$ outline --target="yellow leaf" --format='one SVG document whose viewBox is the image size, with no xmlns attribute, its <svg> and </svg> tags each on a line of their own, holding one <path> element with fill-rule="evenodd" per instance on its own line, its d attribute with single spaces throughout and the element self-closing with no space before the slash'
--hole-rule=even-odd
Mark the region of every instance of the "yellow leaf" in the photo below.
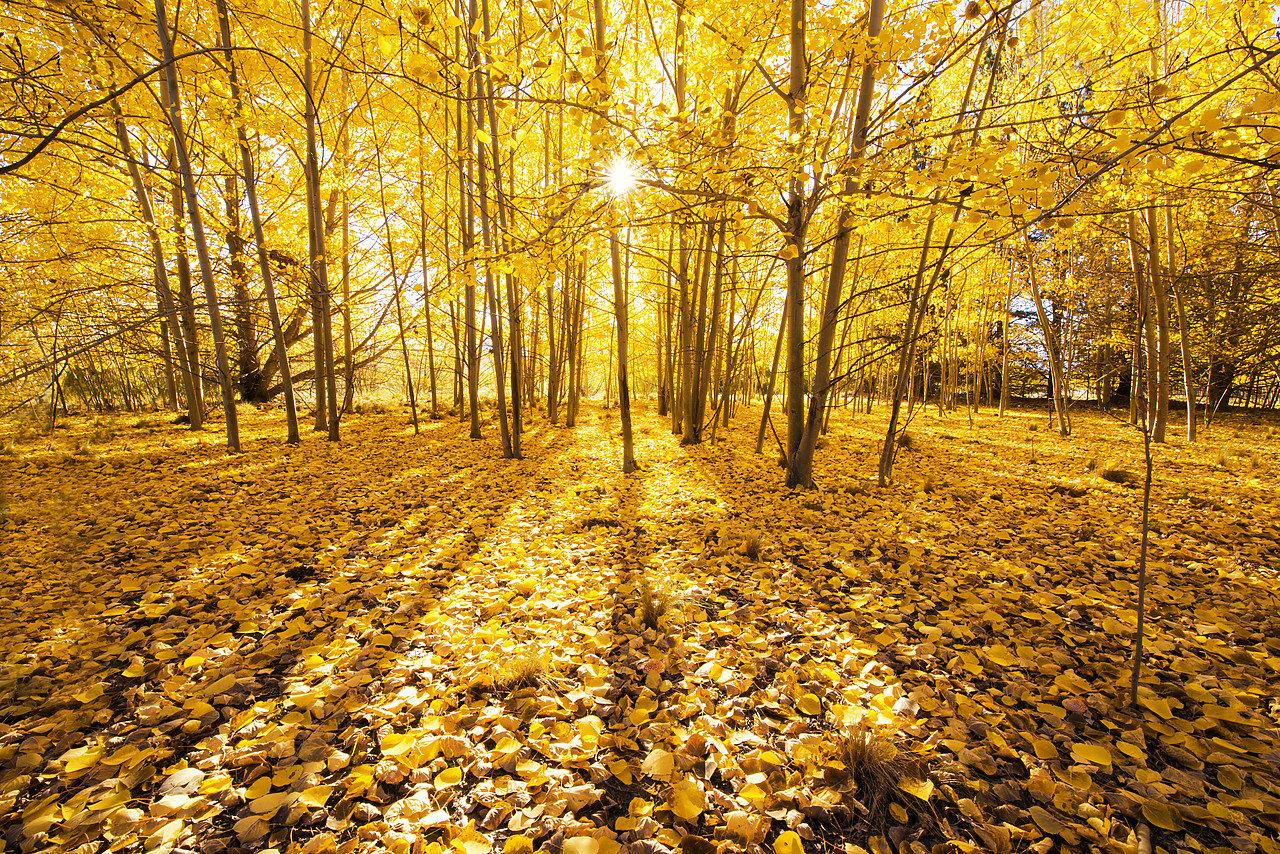
<svg viewBox="0 0 1280 854">
<path fill-rule="evenodd" d="M 447 788 L 459 784 L 463 778 L 463 773 L 461 769 L 455 766 L 451 766 L 438 774 L 435 778 L 434 783 L 437 788 Z"/>
<path fill-rule="evenodd" d="M 1182 829 L 1184 825 L 1181 815 L 1174 809 L 1167 804 L 1154 801 L 1148 801 L 1141 806 L 1143 815 L 1150 824 L 1165 830 L 1175 831 Z"/>
<path fill-rule="evenodd" d="M 1065 829 L 1064 825 L 1045 809 L 1039 806 L 1032 806 L 1028 812 L 1039 828 L 1047 834 L 1061 835 Z"/>
<path fill-rule="evenodd" d="M 153 850 L 169 843 L 176 839 L 182 829 L 184 823 L 182 819 L 174 819 L 167 822 L 147 837 L 146 842 L 146 850 Z"/>
<path fill-rule="evenodd" d="M 230 673 L 220 678 L 205 688 L 203 694 L 206 697 L 217 695 L 225 692 L 235 685 L 236 681 L 236 677 L 234 673 Z"/>
<path fill-rule="evenodd" d="M 270 826 L 260 815 L 251 815 L 237 821 L 234 826 L 234 830 L 241 842 L 248 843 L 256 840 L 266 835 L 270 831 Z"/>
<path fill-rule="evenodd" d="M 678 816 L 686 821 L 693 821 L 702 813 L 705 807 L 705 797 L 700 788 L 692 781 L 684 780 L 674 784 L 668 800 L 668 807 Z"/>
<path fill-rule="evenodd" d="M 934 786 L 931 780 L 926 779 L 922 780 L 912 779 L 914 778 L 903 777 L 898 782 L 898 788 L 904 792 L 926 801 L 930 798 L 934 790 Z"/>
<path fill-rule="evenodd" d="M 905 824 L 909 819 L 909 815 L 905 809 L 897 803 L 895 802 L 890 804 L 890 812 L 895 821 L 896 821 L 900 824 Z"/>
<path fill-rule="evenodd" d="M 402 755 L 410 750 L 416 742 L 413 735 L 406 733 L 390 733 L 381 740 L 380 750 L 383 755 L 389 757 Z"/>
<path fill-rule="evenodd" d="M 1150 696 L 1139 696 L 1138 703 L 1148 709 L 1154 712 L 1163 719 L 1167 720 L 1172 717 L 1172 712 L 1168 702 L 1166 699 Z"/>
<path fill-rule="evenodd" d="M 997 644 L 987 649 L 987 658 L 993 663 L 1003 667 L 1008 667 L 1012 665 L 1016 662 L 1016 658 L 1006 646 Z"/>
<path fill-rule="evenodd" d="M 317 785 L 304 790 L 299 797 L 299 801 L 308 806 L 313 807 L 323 807 L 326 803 L 334 788 L 329 785 Z"/>
<path fill-rule="evenodd" d="M 563 840 L 562 854 L 598 854 L 600 847 L 599 841 L 592 837 L 588 836 L 579 836 Z"/>
<path fill-rule="evenodd" d="M 198 794 L 214 794 L 225 790 L 231 786 L 232 780 L 228 775 L 206 777 L 200 784 L 198 790 Z"/>
<path fill-rule="evenodd" d="M 641 766 L 641 773 L 660 781 L 670 781 L 674 771 L 674 758 L 671 753 L 660 748 L 655 748 L 646 757 Z"/>
<path fill-rule="evenodd" d="M 104 692 L 104 688 L 102 682 L 96 682 L 88 688 L 74 695 L 74 699 L 81 703 L 89 703 L 101 696 Z"/>
<path fill-rule="evenodd" d="M 1220 784 L 1226 788 L 1237 792 L 1243 787 L 1243 779 L 1238 772 L 1233 766 L 1223 766 L 1218 769 L 1217 778 Z"/>
<path fill-rule="evenodd" d="M 65 773 L 75 773 L 96 766 L 103 754 L 104 750 L 103 746 L 93 746 L 95 747 L 82 748 L 70 751 L 63 756 L 66 758 Z"/>
<path fill-rule="evenodd" d="M 822 710 L 822 704 L 820 699 L 812 693 L 802 695 L 797 705 L 799 709 L 803 714 L 813 716 L 821 714 Z"/>
<path fill-rule="evenodd" d="M 420 820 L 419 825 L 425 828 L 434 828 L 445 827 L 449 825 L 450 821 L 448 812 L 444 810 L 435 810 L 424 817 Z"/>
<path fill-rule="evenodd" d="M 293 784 L 302 774 L 304 769 L 301 765 L 294 765 L 284 768 L 272 775 L 272 785 L 276 787 L 287 787 Z"/>
<path fill-rule="evenodd" d="M 1123 741 L 1116 742 L 1117 749 L 1123 754 L 1132 758 L 1145 758 L 1145 751 L 1139 746 Z"/>
<path fill-rule="evenodd" d="M 271 780 L 269 776 L 265 775 L 256 779 L 245 791 L 245 799 L 252 801 L 265 795 L 271 791 Z"/>
<path fill-rule="evenodd" d="M 528 837 L 520 835 L 515 835 L 508 838 L 504 844 L 503 850 L 504 854 L 532 854 L 533 848 L 532 842 Z"/>
<path fill-rule="evenodd" d="M 788 830 L 780 834 L 773 844 L 775 854 L 804 854 L 803 844 L 801 838 L 797 832 L 792 830 Z"/>
<path fill-rule="evenodd" d="M 1051 740 L 1042 738 L 1032 738 L 1032 747 L 1037 757 L 1042 760 L 1051 760 L 1059 758 L 1059 752 L 1056 746 Z"/>
<path fill-rule="evenodd" d="M 1108 749 L 1104 746 L 1091 743 L 1079 743 L 1072 746 L 1071 753 L 1072 757 L 1078 761 L 1101 766 L 1109 768 L 1112 764 L 1112 758 Z"/>
<path fill-rule="evenodd" d="M 265 795 L 250 802 L 249 807 L 251 812 L 258 814 L 273 814 L 294 797 L 292 792 L 282 791 Z"/>
</svg>

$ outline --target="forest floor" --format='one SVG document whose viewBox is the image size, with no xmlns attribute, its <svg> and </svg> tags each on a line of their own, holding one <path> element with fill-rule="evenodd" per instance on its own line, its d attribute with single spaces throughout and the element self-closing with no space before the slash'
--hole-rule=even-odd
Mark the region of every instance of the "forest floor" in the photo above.
<svg viewBox="0 0 1280 854">
<path fill-rule="evenodd" d="M 775 448 L 753 456 L 757 411 L 746 409 L 716 443 L 684 448 L 649 407 L 636 412 L 637 475 L 621 476 L 617 414 L 588 407 L 572 432 L 532 416 L 522 462 L 498 459 L 495 424 L 475 443 L 456 420 L 427 421 L 415 437 L 404 413 L 348 418 L 339 446 L 308 434 L 299 448 L 283 445 L 283 416 L 243 409 L 244 454 L 226 455 L 218 429 L 193 434 L 162 415 L 70 420 L 51 438 L 17 434 L 0 463 L 0 845 L 5 851 L 221 851 L 568 854 L 952 852 L 1136 851 L 1149 830 L 1153 851 L 1280 851 L 1280 519 L 1276 427 L 1240 415 L 1222 418 L 1196 446 L 1177 435 L 1155 451 L 1144 663 L 1136 708 L 1128 704 L 1143 490 L 1107 465 L 1141 475 L 1142 436 L 1119 420 L 1080 409 L 1072 438 L 1048 431 L 1044 412 L 916 414 L 889 489 L 872 480 L 885 416 L 838 413 L 816 463 L 818 491 L 786 491 Z"/>
</svg>

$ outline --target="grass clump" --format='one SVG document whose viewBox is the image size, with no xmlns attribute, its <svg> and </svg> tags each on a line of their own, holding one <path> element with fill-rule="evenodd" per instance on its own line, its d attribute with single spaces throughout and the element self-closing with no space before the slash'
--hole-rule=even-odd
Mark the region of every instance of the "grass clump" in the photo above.
<svg viewBox="0 0 1280 854">
<path fill-rule="evenodd" d="M 533 654 L 526 654 L 506 660 L 496 667 L 492 675 L 491 683 L 495 691 L 503 693 L 512 693 L 521 689 L 540 686 L 547 670 L 546 664 L 541 657 Z"/>
<path fill-rule="evenodd" d="M 823 783 L 842 795 L 842 801 L 851 814 L 859 814 L 874 827 L 881 828 L 889 824 L 905 824 L 903 813 L 912 821 L 929 815 L 924 790 L 932 788 L 925 761 L 905 754 L 891 738 L 870 734 L 861 726 L 856 731 L 832 734 L 826 746 L 826 760 L 823 772 Z"/>
<path fill-rule="evenodd" d="M 1136 487 L 1142 483 L 1143 478 L 1134 472 L 1108 464 L 1098 469 L 1097 473 L 1100 478 L 1107 481 L 1128 487 Z"/>
<path fill-rule="evenodd" d="M 897 437 L 896 441 L 899 448 L 905 450 L 909 450 L 913 448 L 915 439 L 912 434 L 905 430 Z"/>
<path fill-rule="evenodd" d="M 639 581 L 640 602 L 639 607 L 639 615 L 643 623 L 647 628 L 656 630 L 660 628 L 662 619 L 671 609 L 673 602 L 673 598 L 669 592 L 661 590 L 655 590 L 648 580 L 642 576 Z"/>
<path fill-rule="evenodd" d="M 742 547 L 742 553 L 749 559 L 754 562 L 760 560 L 761 550 L 761 538 L 759 532 L 753 531 L 744 536 Z"/>
</svg>

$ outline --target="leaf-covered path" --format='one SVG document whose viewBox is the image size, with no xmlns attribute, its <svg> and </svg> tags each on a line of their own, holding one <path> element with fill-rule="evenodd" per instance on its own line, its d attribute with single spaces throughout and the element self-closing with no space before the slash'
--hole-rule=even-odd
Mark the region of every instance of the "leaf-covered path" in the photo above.
<svg viewBox="0 0 1280 854">
<path fill-rule="evenodd" d="M 97 430 L 92 451 L 41 441 L 0 460 L 4 502 L 0 529 L 0 813 L 7 850 L 433 851 L 588 854 L 737 851 L 817 852 L 1136 850 L 1140 825 L 1166 850 L 1280 850 L 1280 733 L 1276 725 L 1280 627 L 1274 570 L 1280 563 L 1274 440 L 1256 426 L 1217 427 L 1205 445 L 1157 447 L 1147 645 L 1138 709 L 1126 707 L 1142 491 L 1095 476 L 1110 462 L 1139 472 L 1140 438 L 1115 422 L 1079 416 L 1078 437 L 1062 439 L 1039 430 L 1043 415 L 919 417 L 889 490 L 869 485 L 881 419 L 840 417 L 818 458 L 819 492 L 786 492 L 773 456 L 752 457 L 750 416 L 715 443 L 684 449 L 652 412 L 637 413 L 637 475 L 622 477 L 616 416 L 590 409 L 573 432 L 534 419 L 523 461 L 504 461 L 452 421 L 428 423 L 419 438 L 396 416 L 357 417 L 340 447 L 309 437 L 300 448 L 281 447 L 279 417 L 260 414 L 242 424 L 246 453 L 226 457 L 216 436 L 153 423 Z"/>
</svg>

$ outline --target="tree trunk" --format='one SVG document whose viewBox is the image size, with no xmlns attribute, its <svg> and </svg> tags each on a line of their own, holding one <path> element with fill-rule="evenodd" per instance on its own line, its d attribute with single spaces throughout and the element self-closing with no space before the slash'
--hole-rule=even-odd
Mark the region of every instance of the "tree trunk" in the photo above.
<svg viewBox="0 0 1280 854">
<path fill-rule="evenodd" d="M 853 228 L 853 213 L 847 203 L 838 215 L 830 270 L 819 332 L 813 382 L 803 433 L 790 451 L 786 485 L 793 487 L 813 488 L 812 466 L 814 453 L 830 389 L 831 357 Z M 874 86 L 875 60 L 864 63 L 861 75 L 849 157 L 850 167 L 844 186 L 844 197 L 851 200 L 859 185 L 853 170 L 862 158 L 865 146 Z M 869 10 L 867 36 L 873 42 L 879 38 L 884 12 L 884 0 L 872 0 Z"/>
<path fill-rule="evenodd" d="M 638 470 L 634 457 L 628 374 L 628 317 L 626 295 L 624 291 L 618 235 L 619 226 L 617 210 L 611 206 L 609 233 L 617 341 L 618 366 L 617 375 L 623 446 L 623 474 Z"/>
<path fill-rule="evenodd" d="M 188 155 L 180 107 L 180 97 L 172 43 L 169 36 L 164 0 L 154 0 L 155 15 L 163 57 L 167 64 L 166 75 L 169 94 L 169 119 L 182 180 L 185 198 L 201 271 L 210 319 L 212 335 L 224 409 L 228 450 L 239 453 L 240 447 L 234 393 L 211 263 L 198 204 L 194 179 Z"/>
<path fill-rule="evenodd" d="M 227 217 L 227 234 L 228 264 L 234 298 L 234 323 L 236 351 L 236 365 L 241 399 L 257 403 L 264 402 L 265 382 L 261 375 L 256 338 L 257 332 L 252 311 L 252 299 L 248 290 L 247 271 L 244 255 L 244 239 L 241 234 L 239 196 L 234 171 L 225 177 L 225 206 Z"/>
<path fill-rule="evenodd" d="M 313 323 L 318 328 L 317 347 L 320 356 L 317 360 L 317 369 L 323 368 L 323 376 L 316 376 L 317 414 L 317 428 L 323 429 L 325 425 L 321 410 L 321 396 L 325 398 L 323 409 L 327 411 L 327 437 L 329 441 L 339 442 L 339 411 L 337 403 L 335 366 L 331 322 L 331 312 L 324 219 L 321 200 L 319 166 L 316 136 L 316 105 L 314 96 L 310 9 L 310 0 L 302 0 L 305 114 L 306 136 L 306 175 L 308 190 L 308 220 L 311 237 L 311 274 L 316 296 Z"/>
<path fill-rule="evenodd" d="M 1026 246 L 1028 269 L 1033 298 L 1039 322 L 1044 336 L 1049 364 L 1053 403 L 1056 413 L 1060 435 L 1065 436 L 1070 435 L 1070 426 L 1067 403 L 1067 392 L 1065 382 L 1065 374 L 1057 335 L 1046 312 L 1036 273 L 1036 260 L 1024 232 L 1024 241 Z"/>
<path fill-rule="evenodd" d="M 1154 417 L 1151 433 L 1151 441 L 1159 443 L 1164 443 L 1168 419 L 1171 360 L 1170 323 L 1167 294 L 1159 258 L 1159 238 L 1154 205 L 1147 205 L 1146 210 L 1146 222 L 1148 234 L 1148 271 L 1156 312 L 1155 330 L 1157 349 L 1156 373 L 1153 378 L 1155 396 Z"/>
<path fill-rule="evenodd" d="M 1192 443 L 1196 441 L 1195 394 L 1192 375 L 1190 341 L 1186 311 L 1183 303 L 1175 258 L 1174 228 L 1171 205 L 1164 206 L 1167 255 L 1169 274 L 1169 287 L 1173 293 L 1177 314 L 1182 364 L 1187 426 L 1186 431 L 1187 442 Z"/>
<path fill-rule="evenodd" d="M 177 352 L 187 405 L 189 422 L 199 424 L 203 415 L 198 391 L 199 379 L 198 367 L 188 363 L 189 351 L 185 338 L 185 333 L 170 286 L 160 234 L 155 219 L 151 197 L 145 185 L 137 162 L 132 156 L 130 142 L 118 101 L 112 100 L 115 131 L 147 229 L 152 251 L 157 292 L 165 318 L 165 327 L 172 336 L 173 347 Z"/>
<path fill-rule="evenodd" d="M 242 118 L 243 114 L 237 72 L 233 57 L 226 0 L 217 0 L 217 8 L 232 97 L 241 167 L 257 250 L 257 255 L 267 301 L 277 365 L 281 375 L 287 419 L 287 444 L 299 444 L 300 436 L 291 371 L 288 361 L 287 345 L 283 331 L 257 196 L 255 172 Z M 261 374 L 261 380 L 265 386 L 266 374 Z"/>
</svg>

